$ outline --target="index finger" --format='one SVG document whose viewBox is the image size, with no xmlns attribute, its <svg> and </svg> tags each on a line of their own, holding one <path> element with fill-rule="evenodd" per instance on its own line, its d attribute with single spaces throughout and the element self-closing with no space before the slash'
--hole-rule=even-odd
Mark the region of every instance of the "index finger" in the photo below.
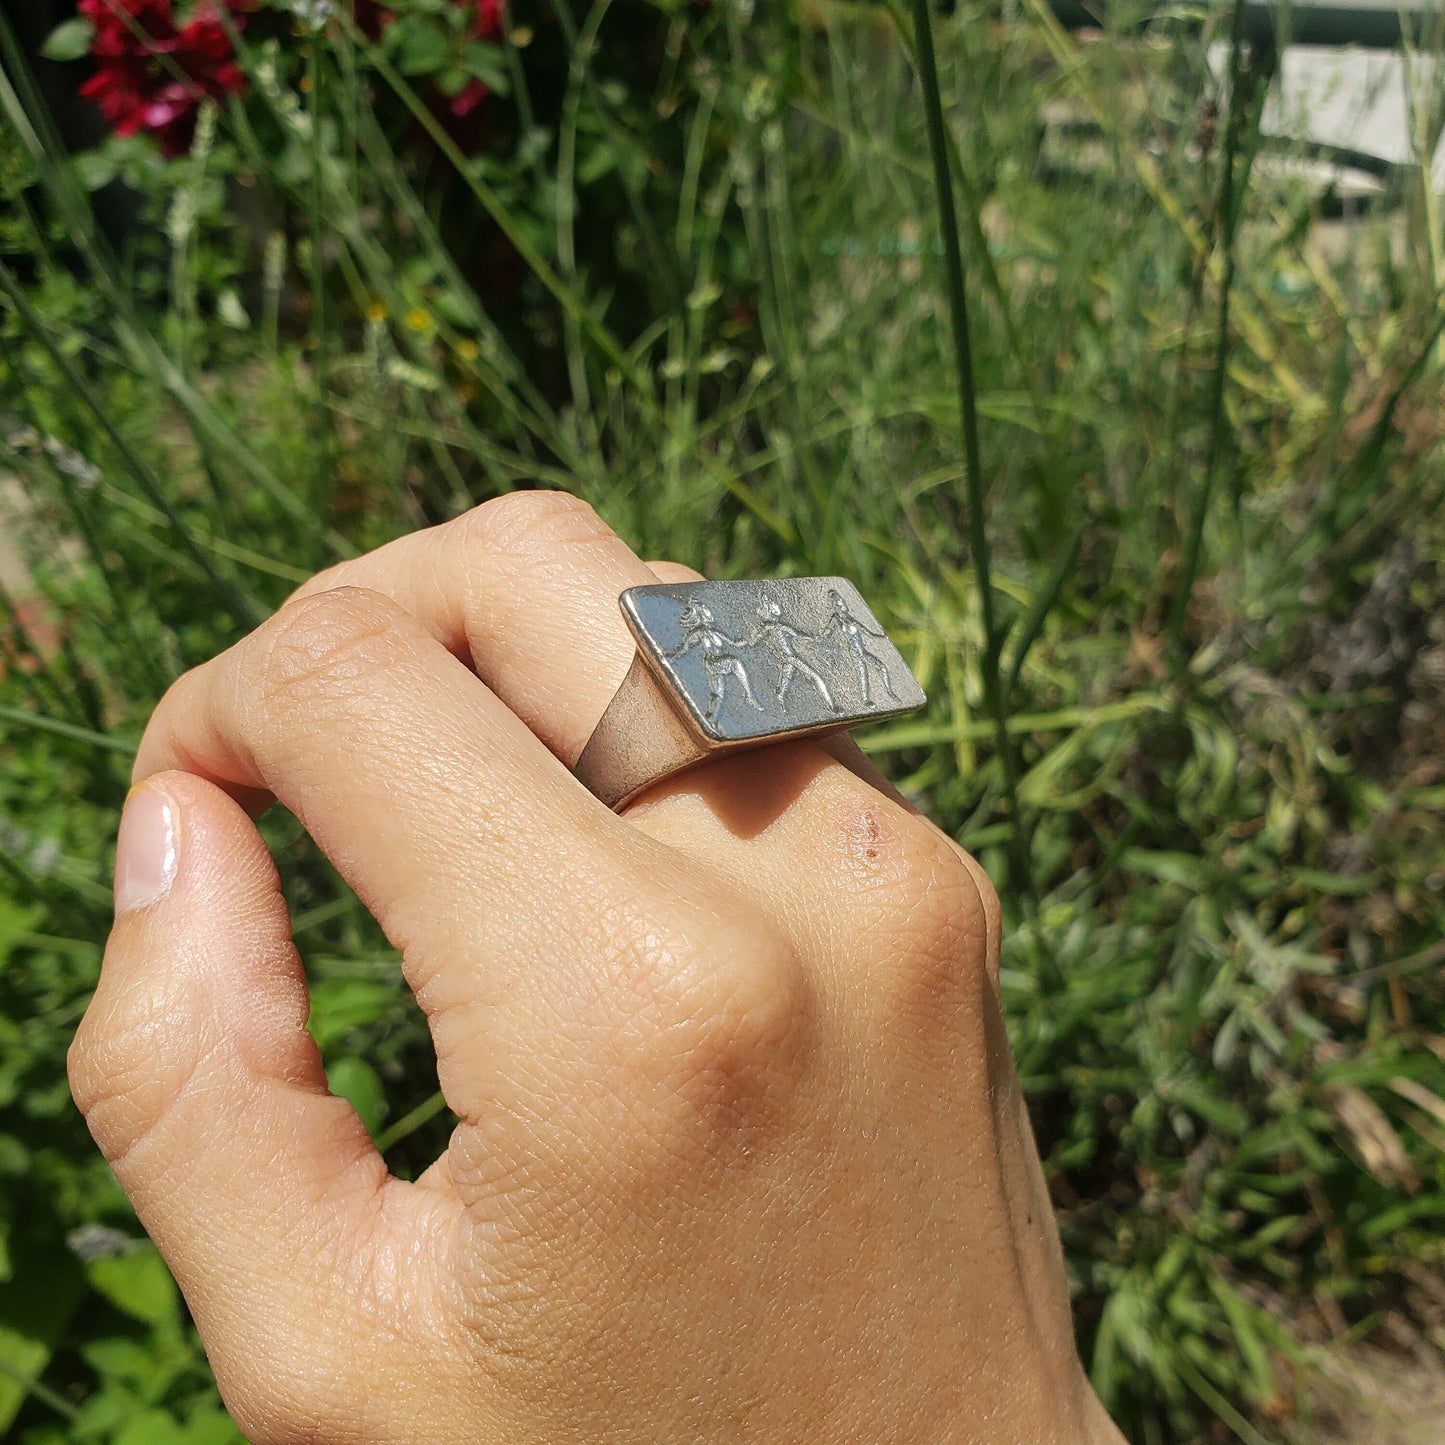
<svg viewBox="0 0 1445 1445">
<path fill-rule="evenodd" d="M 521 1015 L 546 1003 L 526 982 L 538 959 L 554 964 L 547 976 L 561 988 L 575 961 L 602 954 L 608 913 L 615 913 L 617 896 L 646 895 L 635 863 L 644 840 L 577 785 L 518 718 L 404 610 L 387 598 L 354 588 L 319 594 L 289 606 L 228 652 L 182 678 L 163 699 L 146 731 L 135 766 L 137 781 L 165 769 L 181 769 L 230 789 L 265 789 L 290 807 L 402 951 L 409 981 L 432 1020 L 442 1065 L 460 1043 L 496 1026 L 490 1010 L 501 998 L 525 995 Z M 666 869 L 654 858 L 645 871 L 654 880 L 666 879 Z M 458 946 L 485 939 L 483 950 Z"/>
</svg>

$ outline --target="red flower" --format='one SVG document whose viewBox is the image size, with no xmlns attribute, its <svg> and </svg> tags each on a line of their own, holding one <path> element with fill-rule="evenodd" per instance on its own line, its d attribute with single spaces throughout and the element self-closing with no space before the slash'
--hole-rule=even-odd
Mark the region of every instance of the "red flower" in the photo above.
<svg viewBox="0 0 1445 1445">
<path fill-rule="evenodd" d="M 90 20 L 94 29 L 92 53 L 97 59 L 117 59 L 130 55 L 135 48 L 138 31 L 159 39 L 175 35 L 170 0 L 79 0 L 78 12 Z"/>
<path fill-rule="evenodd" d="M 473 78 L 450 100 L 449 105 L 450 113 L 459 118 L 463 118 L 470 114 L 491 92 L 488 86 L 480 80 Z"/>
<path fill-rule="evenodd" d="M 477 12 L 472 29 L 473 38 L 492 43 L 499 43 L 504 37 L 505 0 L 477 0 Z M 483 81 L 473 78 L 452 99 L 449 106 L 451 113 L 458 118 L 465 118 L 492 93 Z"/>
<path fill-rule="evenodd" d="M 477 0 L 477 16 L 474 28 L 475 38 L 496 42 L 504 37 L 505 0 Z"/>
<path fill-rule="evenodd" d="M 166 155 L 180 154 L 190 145 L 200 104 L 207 98 L 219 101 L 244 91 L 247 79 L 236 62 L 229 36 L 212 0 L 203 0 L 184 27 L 178 27 L 170 0 L 80 0 L 78 8 L 94 25 L 92 54 L 98 63 L 97 72 L 81 88 L 81 95 L 94 102 L 121 136 L 144 130 L 154 135 Z M 242 27 L 249 0 L 226 0 L 235 26 Z"/>
<path fill-rule="evenodd" d="M 196 0 L 183 27 L 177 22 L 174 0 L 78 0 L 78 9 L 95 27 L 91 49 L 97 72 L 81 87 L 81 94 L 98 106 L 118 135 L 151 133 L 168 156 L 183 153 L 191 143 L 200 106 L 207 99 L 219 101 L 245 92 L 247 81 L 236 60 L 220 7 L 229 13 L 231 22 L 239 29 L 257 0 Z M 500 44 L 505 34 L 505 0 L 457 0 L 475 11 L 469 28 L 471 39 Z M 384 0 L 351 0 L 357 27 L 374 41 L 396 17 Z M 446 105 L 453 120 L 468 120 L 490 93 L 485 83 L 472 78 Z"/>
</svg>

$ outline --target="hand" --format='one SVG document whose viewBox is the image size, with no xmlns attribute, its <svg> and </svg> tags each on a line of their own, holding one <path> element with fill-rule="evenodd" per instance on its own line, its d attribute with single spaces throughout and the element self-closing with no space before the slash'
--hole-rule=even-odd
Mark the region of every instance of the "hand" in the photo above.
<svg viewBox="0 0 1445 1445">
<path fill-rule="evenodd" d="M 634 651 L 615 601 L 625 586 L 697 575 L 640 562 L 588 507 L 562 495 L 513 495 L 318 576 L 258 631 L 172 687 L 144 735 L 119 846 L 116 921 L 98 990 L 71 1052 L 71 1084 L 92 1130 L 188 1298 L 233 1417 L 254 1442 L 507 1442 L 1081 1442 L 1119 1439 L 1085 1382 L 1073 1343 L 1060 1247 L 997 1001 L 998 902 L 979 866 L 881 783 L 851 746 L 795 743 L 718 761 L 657 787 L 616 817 L 567 773 Z M 461 1120 L 443 1157 L 414 1184 L 393 1179 L 350 1106 L 328 1094 L 275 870 L 249 815 L 275 796 L 295 812 L 385 928 L 431 1026 L 444 1096 Z"/>
</svg>

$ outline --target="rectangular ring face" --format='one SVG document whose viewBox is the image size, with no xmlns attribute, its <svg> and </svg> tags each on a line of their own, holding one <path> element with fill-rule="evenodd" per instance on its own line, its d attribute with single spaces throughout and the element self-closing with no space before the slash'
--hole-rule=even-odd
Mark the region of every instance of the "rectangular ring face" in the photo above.
<svg viewBox="0 0 1445 1445">
<path fill-rule="evenodd" d="M 685 714 L 704 741 L 717 746 L 847 727 L 908 713 L 925 704 L 924 692 L 852 583 L 839 577 L 771 580 L 712 581 L 635 587 L 623 593 L 619 602 L 645 661 L 669 692 L 683 703 Z"/>
</svg>

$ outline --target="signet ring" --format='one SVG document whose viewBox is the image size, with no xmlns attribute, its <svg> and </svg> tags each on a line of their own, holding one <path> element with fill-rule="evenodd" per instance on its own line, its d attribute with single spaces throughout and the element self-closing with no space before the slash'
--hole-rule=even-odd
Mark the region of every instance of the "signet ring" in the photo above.
<svg viewBox="0 0 1445 1445">
<path fill-rule="evenodd" d="M 637 646 L 631 667 L 576 762 L 575 775 L 600 801 L 617 810 L 649 786 L 719 754 L 807 736 L 819 736 L 906 714 L 924 705 L 925 692 L 852 583 L 838 576 L 771 580 L 706 581 L 633 587 L 620 594 L 619 605 Z"/>
</svg>

